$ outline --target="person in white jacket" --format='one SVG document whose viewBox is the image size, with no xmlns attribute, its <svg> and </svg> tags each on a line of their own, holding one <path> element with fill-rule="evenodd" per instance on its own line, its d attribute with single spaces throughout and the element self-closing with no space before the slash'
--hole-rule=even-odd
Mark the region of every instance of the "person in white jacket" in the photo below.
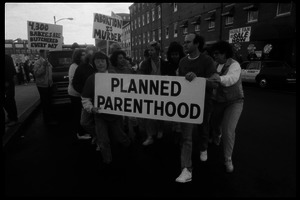
<svg viewBox="0 0 300 200">
<path fill-rule="evenodd" d="M 216 138 L 222 137 L 224 152 L 226 172 L 232 173 L 234 169 L 232 161 L 232 154 L 235 141 L 235 130 L 243 109 L 244 100 L 244 96 L 241 78 L 241 69 L 240 65 L 236 60 L 232 59 L 233 55 L 233 49 L 231 45 L 227 42 L 223 41 L 219 41 L 212 46 L 212 50 L 215 60 L 218 64 L 217 67 L 217 71 L 219 75 L 206 79 L 212 82 L 218 83 L 218 87 L 213 91 L 214 97 L 214 109 L 212 117 L 212 125 L 215 130 Z"/>
</svg>

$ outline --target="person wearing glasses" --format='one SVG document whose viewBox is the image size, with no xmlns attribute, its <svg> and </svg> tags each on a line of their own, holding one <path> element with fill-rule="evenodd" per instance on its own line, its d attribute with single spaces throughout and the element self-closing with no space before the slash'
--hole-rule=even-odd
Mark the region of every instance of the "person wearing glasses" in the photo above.
<svg viewBox="0 0 300 200">
<path fill-rule="evenodd" d="M 212 109 L 212 103 L 211 98 L 213 85 L 207 82 L 206 84 L 205 99 L 204 110 L 203 123 L 199 126 L 189 123 L 180 123 L 182 132 L 181 137 L 181 168 L 182 172 L 178 178 L 176 178 L 176 182 L 184 183 L 188 182 L 192 180 L 192 139 L 193 141 L 192 135 L 194 128 L 198 128 L 197 132 L 199 133 L 200 145 L 199 143 L 200 151 L 200 161 L 207 161 L 207 151 L 209 135 L 208 129 L 209 125 L 209 115 Z M 202 53 L 201 52 L 203 48 L 204 44 L 204 38 L 199 35 L 195 33 L 188 33 L 185 37 L 183 46 L 187 56 L 181 59 L 179 63 L 178 76 L 184 76 L 186 80 L 191 81 L 197 77 L 208 78 L 216 74 L 216 69 L 212 58 Z"/>
<path fill-rule="evenodd" d="M 213 55 L 217 63 L 218 63 L 217 68 L 218 75 L 214 77 L 209 78 L 208 81 L 218 84 L 218 88 L 214 89 L 214 109 L 212 117 L 212 124 L 216 133 L 215 138 L 219 138 L 222 136 L 223 145 L 226 171 L 229 173 L 233 172 L 234 169 L 232 161 L 232 154 L 235 141 L 235 130 L 243 109 L 244 100 L 244 96 L 241 78 L 241 69 L 240 65 L 237 61 L 233 59 L 233 48 L 228 42 L 224 41 L 219 41 L 212 46 Z"/>
</svg>

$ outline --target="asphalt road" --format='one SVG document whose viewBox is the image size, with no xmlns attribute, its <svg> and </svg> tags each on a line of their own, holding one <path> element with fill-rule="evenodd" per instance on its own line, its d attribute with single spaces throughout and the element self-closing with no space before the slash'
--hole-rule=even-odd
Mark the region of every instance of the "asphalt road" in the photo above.
<svg viewBox="0 0 300 200">
<path fill-rule="evenodd" d="M 208 161 L 204 163 L 199 161 L 199 152 L 196 146 L 197 138 L 196 132 L 193 159 L 194 166 L 192 182 L 184 184 L 176 183 L 175 179 L 180 173 L 180 167 L 179 146 L 174 142 L 176 138 L 170 130 L 170 124 L 166 123 L 164 137 L 160 140 L 156 140 L 154 144 L 146 148 L 141 145 L 145 136 L 141 133 L 137 135 L 133 150 L 129 157 L 122 155 L 114 157 L 119 166 L 110 172 L 102 171 L 101 156 L 88 141 L 79 141 L 71 130 L 72 125 L 69 120 L 70 108 L 66 106 L 56 108 L 57 118 L 60 125 L 48 128 L 43 125 L 41 110 L 37 109 L 26 125 L 8 145 L 4 150 L 5 196 L 9 197 L 16 196 L 31 196 L 54 197 L 68 196 L 79 197 L 184 197 L 296 197 L 296 94 L 292 91 L 279 91 L 275 89 L 262 90 L 251 86 L 245 86 L 245 100 L 244 109 L 236 131 L 236 142 L 233 157 L 235 169 L 234 174 L 228 174 L 224 172 L 222 152 L 222 146 L 210 145 L 208 151 Z"/>
</svg>

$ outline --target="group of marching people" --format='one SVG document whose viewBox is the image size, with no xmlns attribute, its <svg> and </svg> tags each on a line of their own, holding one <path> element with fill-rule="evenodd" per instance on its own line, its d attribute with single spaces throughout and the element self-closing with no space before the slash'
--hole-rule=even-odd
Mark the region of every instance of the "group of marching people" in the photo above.
<svg viewBox="0 0 300 200">
<path fill-rule="evenodd" d="M 73 57 L 73 62 L 69 69 L 69 83 L 68 92 L 70 96 L 72 105 L 74 126 L 78 139 L 91 139 L 92 143 L 96 144 L 96 150 L 101 152 L 103 163 L 108 166 L 112 163 L 113 159 L 111 143 L 111 139 L 121 144 L 126 151 L 131 148 L 135 135 L 142 126 L 146 133 L 146 138 L 141 145 L 146 146 L 150 145 L 155 141 L 153 137 L 162 138 L 164 129 L 164 120 L 144 119 L 102 113 L 100 109 L 94 106 L 95 73 L 110 73 L 156 75 L 167 76 L 183 76 L 188 81 L 193 81 L 194 78 L 199 77 L 206 78 L 206 86 L 203 124 L 179 123 L 172 123 L 173 132 L 177 132 L 180 136 L 181 140 L 181 153 L 180 157 L 181 161 L 181 174 L 176 178 L 176 182 L 186 183 L 192 180 L 192 172 L 193 168 L 192 161 L 193 141 L 192 134 L 195 129 L 199 135 L 200 160 L 204 162 L 208 159 L 208 143 L 212 141 L 219 146 L 221 139 L 224 150 L 224 158 L 225 168 L 227 172 L 233 172 L 232 154 L 235 140 L 235 130 L 243 108 L 244 98 L 240 74 L 241 74 L 241 68 L 239 63 L 233 59 L 233 50 L 231 46 L 228 42 L 222 41 L 217 42 L 211 47 L 212 57 L 203 51 L 204 40 L 201 36 L 195 33 L 189 33 L 185 37 L 183 46 L 176 42 L 172 42 L 169 46 L 167 53 L 167 61 L 161 59 L 160 55 L 161 51 L 159 42 L 154 41 L 149 43 L 147 49 L 144 53 L 145 58 L 140 64 L 134 64 L 126 55 L 116 43 L 111 48 L 111 55 L 107 56 L 104 52 L 99 51 L 93 46 L 89 46 L 84 50 L 79 48 L 74 50 Z"/>
</svg>

